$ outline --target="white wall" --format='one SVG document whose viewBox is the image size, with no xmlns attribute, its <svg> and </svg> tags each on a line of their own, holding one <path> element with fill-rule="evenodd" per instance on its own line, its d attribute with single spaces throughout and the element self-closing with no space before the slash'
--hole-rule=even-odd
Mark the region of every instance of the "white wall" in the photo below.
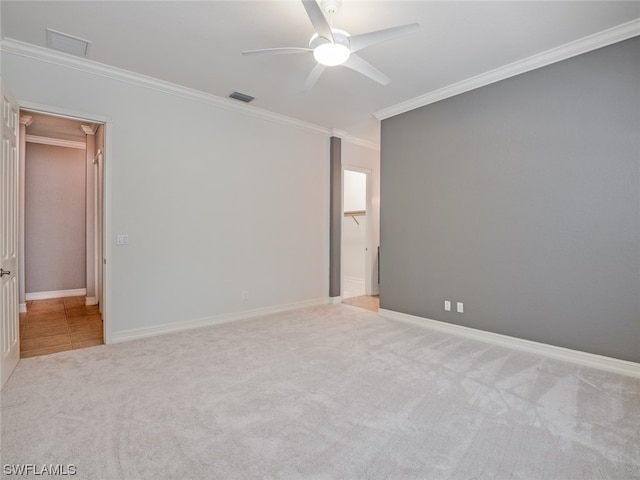
<svg viewBox="0 0 640 480">
<path fill-rule="evenodd" d="M 1 73 L 21 104 L 43 105 L 90 114 L 109 119 L 105 149 L 106 201 L 107 321 L 115 338 L 133 329 L 144 329 L 256 309 L 324 299 L 328 297 L 329 139 L 326 131 L 250 113 L 251 109 L 221 106 L 205 96 L 172 94 L 126 81 L 3 51 Z M 129 234 L 129 246 L 115 246 L 115 234 Z M 248 299 L 243 299 L 242 291 L 248 292 Z"/>
<path fill-rule="evenodd" d="M 367 251 L 365 251 L 367 223 L 367 216 L 358 216 L 356 217 L 346 216 L 343 218 L 342 239 L 342 266 L 343 277 L 347 277 L 364 282 L 366 274 L 366 267 Z"/>
<path fill-rule="evenodd" d="M 366 214 L 357 216 L 343 216 L 342 241 L 342 258 L 343 276 L 365 281 L 366 271 L 366 235 L 368 227 Z M 343 207 L 345 212 L 366 211 L 366 183 L 367 177 L 366 173 L 345 170 L 343 178 Z"/>
<path fill-rule="evenodd" d="M 345 170 L 344 175 L 344 197 L 343 201 L 344 211 L 359 211 L 366 210 L 366 173 L 349 170 Z"/>
<path fill-rule="evenodd" d="M 378 276 L 377 249 L 380 239 L 380 153 L 379 149 L 367 144 L 351 141 L 347 138 L 342 141 L 342 157 L 343 169 L 365 172 L 369 173 L 371 203 L 367 208 L 367 226 L 370 240 L 367 253 L 367 274 L 372 294 L 377 294 L 379 290 L 378 285 Z M 350 222 L 355 223 L 351 219 L 347 218 Z"/>
</svg>

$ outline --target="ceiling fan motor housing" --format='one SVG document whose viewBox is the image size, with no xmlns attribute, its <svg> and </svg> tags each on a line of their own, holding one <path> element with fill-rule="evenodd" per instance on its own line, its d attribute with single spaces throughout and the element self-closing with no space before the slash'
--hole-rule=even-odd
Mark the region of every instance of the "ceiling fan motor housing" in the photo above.
<svg viewBox="0 0 640 480">
<path fill-rule="evenodd" d="M 344 46 L 348 49 L 350 49 L 349 34 L 345 31 L 335 28 L 331 28 L 333 35 L 335 44 L 336 43 Z M 331 41 L 322 37 L 321 38 L 316 32 L 311 38 L 309 42 L 309 47 L 313 49 L 319 46 L 327 43 L 331 43 Z"/>
</svg>

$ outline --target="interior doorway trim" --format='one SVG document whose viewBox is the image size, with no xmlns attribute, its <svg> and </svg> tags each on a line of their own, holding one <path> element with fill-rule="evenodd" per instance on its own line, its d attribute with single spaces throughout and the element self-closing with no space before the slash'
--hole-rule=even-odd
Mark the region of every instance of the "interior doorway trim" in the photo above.
<svg viewBox="0 0 640 480">
<path fill-rule="evenodd" d="M 111 158 L 109 154 L 112 150 L 112 140 L 113 122 L 111 117 L 98 114 L 49 105 L 18 99 L 19 108 L 39 113 L 95 123 L 100 123 L 104 125 L 104 150 L 101 154 L 103 159 L 102 206 L 102 258 L 98 260 L 102 262 L 102 295 L 103 303 L 101 307 L 103 322 L 103 336 L 105 345 L 112 343 L 112 329 L 109 320 L 109 310 L 111 303 L 111 288 L 109 266 L 106 260 L 111 257 L 111 245 L 106 239 L 111 237 L 110 233 L 112 230 L 110 218 L 111 204 Z M 21 231 L 19 247 L 22 261 L 19 267 L 20 274 L 24 279 L 24 254 L 25 242 L 24 231 Z M 19 203 L 21 223 L 24 227 L 24 211 L 25 205 L 24 188 L 21 188 Z M 24 182 L 24 172 L 21 172 L 21 182 Z"/>
</svg>

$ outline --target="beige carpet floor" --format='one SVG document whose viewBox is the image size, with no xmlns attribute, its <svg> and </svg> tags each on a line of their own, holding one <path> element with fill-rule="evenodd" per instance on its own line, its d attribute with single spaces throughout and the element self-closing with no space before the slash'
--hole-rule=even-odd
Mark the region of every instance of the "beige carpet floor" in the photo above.
<svg viewBox="0 0 640 480">
<path fill-rule="evenodd" d="M 115 345 L 107 345 L 22 360 L 1 394 L 1 459 L 4 478 L 45 478 L 41 475 L 11 476 L 6 471 L 18 464 L 74 466 L 76 479 L 222 479 L 640 479 L 640 379 L 621 376 L 383 319 L 372 312 L 344 305 L 326 305 Z"/>
</svg>

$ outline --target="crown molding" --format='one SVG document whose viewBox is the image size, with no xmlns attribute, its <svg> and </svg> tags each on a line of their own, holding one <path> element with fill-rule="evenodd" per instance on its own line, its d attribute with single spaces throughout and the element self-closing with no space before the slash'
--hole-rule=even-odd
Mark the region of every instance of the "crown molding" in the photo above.
<svg viewBox="0 0 640 480">
<path fill-rule="evenodd" d="M 342 139 L 344 142 L 371 149 L 378 151 L 380 150 L 380 145 L 377 143 L 361 139 L 353 136 L 349 134 L 345 131 L 337 129 L 330 129 L 329 132 L 329 136 L 333 136 Z"/>
<path fill-rule="evenodd" d="M 640 35 L 640 18 L 634 20 L 529 57 L 430 92 L 412 99 L 378 111 L 374 113 L 375 117 L 382 120 L 479 88 L 530 71 L 594 50 Z"/>
<path fill-rule="evenodd" d="M 4 53 L 8 53 L 41 61 L 91 74 L 129 83 L 137 86 L 154 90 L 206 104 L 213 105 L 224 109 L 243 113 L 258 118 L 324 135 L 329 135 L 329 129 L 310 123 L 248 105 L 179 85 L 136 73 L 103 64 L 87 59 L 51 50 L 9 38 L 5 38 L 0 43 L 0 50 Z"/>
<path fill-rule="evenodd" d="M 81 141 L 66 140 L 48 137 L 38 136 L 28 134 L 24 136 L 27 143 L 32 143 L 63 147 L 79 149 L 86 150 L 86 143 Z"/>
</svg>

